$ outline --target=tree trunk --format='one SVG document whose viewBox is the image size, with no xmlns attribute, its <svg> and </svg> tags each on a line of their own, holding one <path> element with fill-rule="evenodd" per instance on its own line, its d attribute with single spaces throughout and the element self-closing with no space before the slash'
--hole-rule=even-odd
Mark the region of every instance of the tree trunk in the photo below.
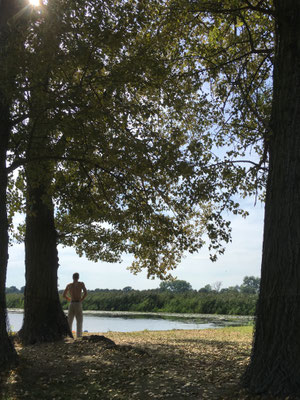
<svg viewBox="0 0 300 400">
<path fill-rule="evenodd" d="M 277 19 L 277 45 L 275 62 L 273 103 L 271 123 L 272 133 L 270 140 L 270 168 L 267 188 L 262 265 L 261 286 L 258 304 L 253 350 L 250 364 L 245 375 L 245 382 L 252 392 L 285 395 L 300 395 L 300 22 L 300 2 L 293 0 L 274 0 Z"/>
<path fill-rule="evenodd" d="M 36 186 L 30 186 L 30 172 L 27 176 L 27 209 L 26 224 L 25 247 L 26 280 L 24 310 L 24 320 L 22 328 L 19 334 L 22 340 L 26 344 L 31 344 L 39 342 L 48 342 L 60 340 L 66 336 L 72 336 L 68 324 L 67 319 L 62 309 L 59 298 L 57 287 L 57 272 L 58 268 L 57 241 L 57 236 L 54 221 L 54 211 L 52 202 L 47 193 L 46 187 L 40 183 Z M 42 175 L 42 169 L 38 170 Z"/>
<path fill-rule="evenodd" d="M 57 287 L 58 256 L 57 251 L 57 236 L 54 219 L 54 209 L 50 190 L 53 174 L 53 164 L 45 159 L 52 153 L 51 139 L 55 125 L 49 116 L 48 110 L 54 107 L 51 91 L 48 87 L 52 69 L 60 43 L 57 25 L 59 16 L 55 6 L 57 1 L 48 1 L 44 34 L 40 51 L 40 56 L 43 61 L 39 76 L 29 71 L 29 80 L 32 86 L 30 94 L 30 112 L 31 116 L 29 124 L 32 124 L 30 143 L 27 149 L 26 156 L 28 160 L 41 160 L 28 163 L 25 168 L 27 189 L 27 198 L 25 246 L 25 256 L 26 280 L 24 306 L 24 320 L 22 328 L 19 333 L 22 340 L 25 344 L 32 344 L 38 342 L 49 342 L 59 340 L 66 336 L 72 336 L 67 320 L 60 303 Z"/>
<path fill-rule="evenodd" d="M 8 230 L 7 207 L 7 180 L 6 159 L 11 128 L 10 121 L 10 101 L 6 97 L 0 87 L 0 370 L 11 367 L 17 363 L 17 354 L 9 337 L 7 330 L 7 315 L 5 289 L 7 271 L 8 257 Z M 2 0 L 0 3 L 0 59 L 2 66 L 4 66 L 8 32 L 8 21 L 12 16 L 16 14 L 20 5 L 16 0 Z M 1 78 L 6 85 L 6 77 L 3 73 Z M 5 72 L 5 67 L 0 69 Z"/>
<path fill-rule="evenodd" d="M 8 235 L 7 202 L 7 195 L 6 197 L 7 185 L 6 156 L 10 131 L 9 116 L 9 106 L 4 104 L 4 99 L 0 91 L 0 370 L 15 364 L 17 360 L 17 355 L 7 332 L 7 322 L 6 301 L 5 290 L 8 256 Z"/>
</svg>

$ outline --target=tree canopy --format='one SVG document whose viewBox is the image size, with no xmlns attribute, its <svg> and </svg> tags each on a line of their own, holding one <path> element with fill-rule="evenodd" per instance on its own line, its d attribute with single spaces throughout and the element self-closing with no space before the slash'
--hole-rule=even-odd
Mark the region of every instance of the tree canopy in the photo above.
<svg viewBox="0 0 300 400">
<path fill-rule="evenodd" d="M 246 293 L 250 293 L 257 294 L 259 293 L 260 283 L 260 278 L 252 276 L 247 276 L 243 278 L 243 283 L 240 288 L 241 292 Z"/>
<path fill-rule="evenodd" d="M 146 266 L 150 275 L 162 276 L 179 262 L 182 252 L 188 249 L 192 251 L 201 246 L 202 228 L 198 229 L 193 217 L 205 219 L 210 212 L 209 206 L 201 209 L 191 207 L 195 204 L 187 189 L 187 181 L 193 170 L 188 142 L 190 127 L 195 123 L 192 108 L 196 97 L 194 77 L 190 76 L 183 80 L 178 79 L 180 73 L 177 60 L 173 57 L 170 39 L 158 31 L 153 14 L 161 9 L 143 7 L 137 2 L 98 7 L 91 1 L 72 4 L 72 14 L 67 13 L 69 4 L 52 1 L 47 6 L 47 10 L 33 15 L 22 52 L 23 64 L 18 76 L 18 87 L 15 91 L 14 117 L 17 122 L 11 142 L 11 154 L 9 170 L 25 165 L 26 175 L 22 169 L 10 193 L 11 214 L 22 205 L 22 194 L 30 181 L 33 188 L 41 184 L 48 189 L 43 195 L 55 202 L 56 226 L 60 243 L 75 246 L 80 255 L 84 253 L 92 260 L 117 261 L 123 252 L 134 253 L 136 260 L 132 267 L 135 272 Z"/>
<path fill-rule="evenodd" d="M 266 141 L 266 122 L 270 108 L 272 35 L 258 26 L 272 26 L 270 13 L 261 16 L 260 10 L 244 7 L 231 9 L 232 5 L 217 2 L 200 6 L 183 1 L 157 2 L 147 5 L 139 1 L 97 5 L 93 1 L 77 2 L 70 3 L 53 1 L 32 14 L 21 55 L 22 61 L 15 90 L 14 109 L 15 130 L 11 142 L 10 170 L 23 164 L 27 166 L 27 179 L 21 169 L 16 183 L 18 191 L 10 191 L 11 214 L 21 206 L 20 190 L 24 192 L 28 179 L 35 180 L 35 186 L 48 175 L 47 192 L 55 203 L 57 228 L 60 242 L 75 247 L 80 255 L 84 253 L 92 260 L 117 261 L 123 252 L 132 253 L 137 257 L 131 269 L 136 272 L 145 267 L 150 275 L 162 277 L 179 262 L 184 251 L 195 251 L 203 245 L 201 234 L 207 233 L 213 260 L 224 251 L 223 244 L 230 240 L 230 222 L 224 218 L 224 210 L 245 214 L 239 205 L 237 195 L 260 194 L 265 183 Z M 224 21 L 223 11 L 231 17 Z M 255 157 L 250 157 L 250 146 Z"/>
<path fill-rule="evenodd" d="M 180 293 L 187 292 L 192 290 L 192 285 L 188 282 L 184 280 L 180 280 L 176 279 L 177 280 L 161 282 L 159 286 L 160 290 L 165 291 L 170 291 L 176 293 Z"/>
</svg>

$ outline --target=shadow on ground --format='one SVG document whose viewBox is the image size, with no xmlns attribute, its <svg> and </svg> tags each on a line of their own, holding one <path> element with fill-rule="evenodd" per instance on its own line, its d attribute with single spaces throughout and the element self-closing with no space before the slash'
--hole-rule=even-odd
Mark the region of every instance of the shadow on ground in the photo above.
<svg viewBox="0 0 300 400">
<path fill-rule="evenodd" d="M 16 346 L 20 357 L 20 365 L 2 378 L 3 400 L 64 400 L 68 398 L 96 400 L 122 399 L 127 400 L 167 399 L 180 400 L 185 399 L 194 400 L 207 399 L 214 400 L 231 399 L 245 400 L 260 399 L 271 400 L 270 396 L 251 396 L 240 387 L 240 379 L 248 361 L 251 345 L 251 335 L 245 336 L 233 334 L 222 335 L 221 330 L 207 331 L 171 331 L 163 332 L 109 333 L 105 335 L 116 343 L 105 340 L 82 340 L 74 341 L 70 339 L 57 343 L 23 347 L 16 342 Z"/>
</svg>

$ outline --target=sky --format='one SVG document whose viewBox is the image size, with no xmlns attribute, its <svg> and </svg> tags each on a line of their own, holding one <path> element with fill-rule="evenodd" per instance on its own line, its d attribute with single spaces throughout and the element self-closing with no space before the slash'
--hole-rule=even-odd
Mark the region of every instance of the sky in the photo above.
<svg viewBox="0 0 300 400">
<path fill-rule="evenodd" d="M 223 288 L 242 284 L 244 276 L 260 276 L 263 229 L 264 209 L 263 205 L 259 202 L 254 207 L 254 199 L 248 199 L 240 203 L 251 214 L 245 219 L 240 216 L 228 215 L 232 228 L 232 243 L 228 244 L 224 255 L 220 256 L 217 262 L 210 262 L 207 246 L 195 254 L 187 254 L 178 267 L 173 272 L 173 276 L 186 281 L 190 283 L 194 289 L 198 290 L 208 284 L 212 285 L 217 282 L 221 282 Z M 72 281 L 72 274 L 77 271 L 80 275 L 80 280 L 85 282 L 87 289 L 93 290 L 97 288 L 106 289 L 121 289 L 127 286 L 139 290 L 159 288 L 160 279 L 147 279 L 146 271 L 135 275 L 126 269 L 131 264 L 130 256 L 125 256 L 122 263 L 113 264 L 101 262 L 95 263 L 77 255 L 74 249 L 58 247 L 60 267 L 58 271 L 58 289 L 64 289 L 66 285 Z M 9 248 L 9 260 L 6 287 L 15 286 L 19 288 L 25 285 L 24 244 L 16 244 Z"/>
</svg>

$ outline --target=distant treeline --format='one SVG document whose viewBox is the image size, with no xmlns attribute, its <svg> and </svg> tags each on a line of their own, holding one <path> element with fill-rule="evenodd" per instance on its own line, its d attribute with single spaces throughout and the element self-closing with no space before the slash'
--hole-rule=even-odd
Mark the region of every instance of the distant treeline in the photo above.
<svg viewBox="0 0 300 400">
<path fill-rule="evenodd" d="M 89 292 L 88 296 L 83 303 L 84 310 L 121 311 L 156 312 L 185 313 L 216 314 L 239 315 L 254 315 L 258 295 L 257 294 L 258 289 L 247 287 L 249 289 L 236 286 L 229 289 L 215 290 L 209 285 L 197 291 L 192 289 L 190 285 L 185 281 L 175 281 L 173 282 L 162 282 L 159 289 L 147 290 L 135 290 L 128 286 L 122 290 L 97 289 Z M 13 293 L 10 291 L 7 295 L 7 308 L 23 308 L 23 293 Z M 62 291 L 60 291 L 61 300 L 63 308 L 67 309 L 67 302 L 62 297 Z M 181 284 L 174 284 L 178 282 Z"/>
</svg>

